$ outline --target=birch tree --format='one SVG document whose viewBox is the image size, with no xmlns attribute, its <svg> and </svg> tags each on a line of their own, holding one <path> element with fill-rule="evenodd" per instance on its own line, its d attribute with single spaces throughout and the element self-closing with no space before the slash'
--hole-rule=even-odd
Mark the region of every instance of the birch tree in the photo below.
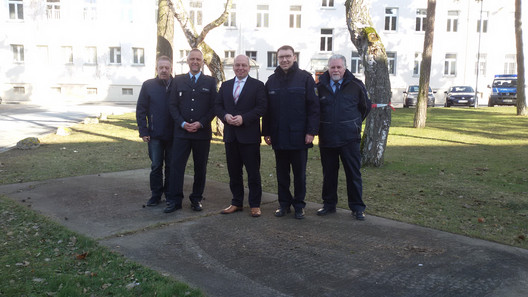
<svg viewBox="0 0 528 297">
<path fill-rule="evenodd" d="M 370 166 L 379 167 L 383 165 L 384 158 L 391 120 L 391 110 L 389 106 L 392 93 L 391 88 L 388 70 L 387 55 L 383 44 L 373 25 L 369 12 L 370 0 L 346 0 L 345 4 L 347 24 L 351 39 L 363 61 L 365 76 L 365 84 L 371 101 L 376 104 L 388 104 L 383 107 L 377 108 L 373 108 L 366 120 L 365 129 L 361 142 L 362 164 L 365 166 Z"/>
<path fill-rule="evenodd" d="M 169 0 L 159 0 L 158 3 L 157 35 L 156 58 L 163 56 L 167 56 L 173 61 L 173 51 L 174 29 L 174 15 L 169 5 Z"/>
<path fill-rule="evenodd" d="M 526 116 L 528 115 L 528 112 L 526 106 L 526 96 L 525 89 L 526 91 L 525 80 L 524 53 L 523 45 L 522 28 L 522 11 L 521 0 L 515 0 L 515 32 L 517 56 L 517 115 Z"/>
</svg>

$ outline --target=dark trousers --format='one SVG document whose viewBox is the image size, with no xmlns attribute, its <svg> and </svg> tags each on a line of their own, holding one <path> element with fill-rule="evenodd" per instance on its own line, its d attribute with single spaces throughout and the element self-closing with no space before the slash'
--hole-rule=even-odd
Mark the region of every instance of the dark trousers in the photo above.
<svg viewBox="0 0 528 297">
<path fill-rule="evenodd" d="M 366 207 L 362 199 L 362 181 L 360 169 L 361 164 L 360 143 L 355 140 L 343 146 L 334 148 L 326 148 L 320 147 L 320 152 L 323 171 L 323 183 L 322 196 L 325 207 L 335 208 L 338 200 L 337 189 L 338 185 L 339 161 L 340 158 L 343 165 L 346 177 L 348 202 L 349 208 L 353 211 L 364 211 Z"/>
<path fill-rule="evenodd" d="M 291 204 L 296 210 L 304 208 L 306 204 L 304 201 L 306 192 L 306 172 L 307 156 L 308 152 L 306 148 L 299 150 L 274 150 L 276 159 L 276 171 L 278 186 L 278 197 L 279 203 L 282 208 L 289 208 Z M 292 169 L 294 180 L 294 195 L 292 196 L 290 189 L 290 168 Z"/>
<path fill-rule="evenodd" d="M 260 143 L 250 144 L 242 144 L 235 140 L 234 142 L 225 143 L 226 158 L 230 180 L 230 188 L 233 196 L 231 204 L 237 206 L 242 207 L 243 205 L 244 194 L 243 171 L 243 166 L 245 166 L 248 177 L 248 189 L 249 187 L 248 202 L 250 207 L 260 207 L 262 192 L 260 169 L 260 164 L 261 160 L 260 153 Z"/>
<path fill-rule="evenodd" d="M 210 146 L 210 140 L 198 140 L 178 138 L 174 138 L 173 147 L 171 179 L 170 185 L 171 198 L 166 200 L 181 205 L 184 196 L 183 193 L 184 178 L 186 165 L 191 152 L 192 151 L 194 167 L 194 179 L 192 191 L 189 197 L 192 204 L 196 204 L 202 200 L 206 181 L 206 170 Z"/>
<path fill-rule="evenodd" d="M 148 144 L 148 151 L 151 162 L 150 182 L 151 198 L 157 199 L 159 200 L 164 193 L 165 197 L 169 197 L 169 188 L 172 148 L 172 140 L 163 140 L 151 138 Z"/>
</svg>

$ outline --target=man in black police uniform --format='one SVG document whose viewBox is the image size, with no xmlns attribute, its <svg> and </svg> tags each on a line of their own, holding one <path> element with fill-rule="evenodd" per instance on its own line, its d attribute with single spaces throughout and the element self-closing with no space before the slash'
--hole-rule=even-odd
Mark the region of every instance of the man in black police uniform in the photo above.
<svg viewBox="0 0 528 297">
<path fill-rule="evenodd" d="M 323 207 L 317 211 L 317 215 L 323 216 L 336 211 L 339 164 L 340 157 L 346 174 L 348 205 L 357 220 L 365 220 L 364 211 L 366 207 L 362 199 L 362 181 L 360 169 L 361 163 L 360 143 L 362 123 L 371 110 L 371 104 L 364 84 L 351 73 L 346 67 L 346 58 L 341 55 L 334 55 L 329 58 L 327 71 L 320 77 L 317 86 L 320 103 L 321 113 L 319 133 L 319 143 L 323 175 L 323 187 L 322 191 Z"/>
<path fill-rule="evenodd" d="M 319 101 L 315 92 L 315 83 L 311 74 L 303 70 L 299 69 L 294 51 L 291 46 L 286 45 L 278 48 L 277 55 L 279 65 L 265 83 L 268 96 L 268 108 L 266 114 L 263 118 L 263 124 L 262 133 L 267 144 L 272 145 L 276 159 L 276 171 L 278 186 L 278 194 L 279 206 L 274 215 L 280 218 L 291 211 L 290 206 L 294 207 L 296 219 L 304 219 L 304 214 L 306 187 L 306 169 L 308 148 L 313 147 L 312 141 L 318 132 L 319 124 Z M 290 167 L 293 172 L 294 180 L 294 196 L 290 191 Z"/>
<path fill-rule="evenodd" d="M 203 195 L 206 179 L 206 168 L 212 135 L 211 122 L 214 116 L 214 102 L 216 95 L 216 82 L 213 77 L 205 75 L 201 72 L 203 65 L 203 53 L 197 49 L 193 49 L 189 54 L 187 61 L 190 69 L 189 73 L 176 76 L 173 80 L 169 106 L 170 113 L 174 120 L 174 135 L 172 169 L 170 187 L 170 196 L 167 200 L 167 206 L 163 212 L 169 213 L 182 208 L 183 189 L 185 169 L 189 156 L 192 150 L 194 165 L 194 179 L 192 192 L 189 197 L 191 204 L 191 208 L 195 211 L 201 211 Z"/>
</svg>

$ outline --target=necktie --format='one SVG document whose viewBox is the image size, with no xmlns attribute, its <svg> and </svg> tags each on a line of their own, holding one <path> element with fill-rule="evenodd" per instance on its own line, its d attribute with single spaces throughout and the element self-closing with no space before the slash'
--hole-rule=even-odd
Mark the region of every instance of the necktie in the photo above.
<svg viewBox="0 0 528 297">
<path fill-rule="evenodd" d="M 237 84 L 233 94 L 235 105 L 237 102 L 241 91 L 240 84 L 240 80 L 237 80 Z"/>
<path fill-rule="evenodd" d="M 334 93 L 335 93 L 339 90 L 340 84 L 341 83 L 338 82 L 334 83 L 335 88 Z"/>
<path fill-rule="evenodd" d="M 197 83 L 196 82 L 196 77 L 193 75 L 191 78 L 192 85 L 193 84 Z"/>
</svg>

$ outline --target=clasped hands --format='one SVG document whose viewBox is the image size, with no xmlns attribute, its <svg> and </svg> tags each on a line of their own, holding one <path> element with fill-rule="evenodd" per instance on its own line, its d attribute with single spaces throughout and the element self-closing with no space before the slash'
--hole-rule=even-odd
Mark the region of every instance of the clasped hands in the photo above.
<svg viewBox="0 0 528 297">
<path fill-rule="evenodd" d="M 241 126 L 243 123 L 243 119 L 241 115 L 238 115 L 234 116 L 230 114 L 226 114 L 225 117 L 226 122 L 230 125 L 237 126 Z"/>
<path fill-rule="evenodd" d="M 196 121 L 197 122 L 189 123 L 185 123 L 183 128 L 187 131 L 193 133 L 198 131 L 201 127 L 201 126 L 200 122 Z"/>
</svg>

